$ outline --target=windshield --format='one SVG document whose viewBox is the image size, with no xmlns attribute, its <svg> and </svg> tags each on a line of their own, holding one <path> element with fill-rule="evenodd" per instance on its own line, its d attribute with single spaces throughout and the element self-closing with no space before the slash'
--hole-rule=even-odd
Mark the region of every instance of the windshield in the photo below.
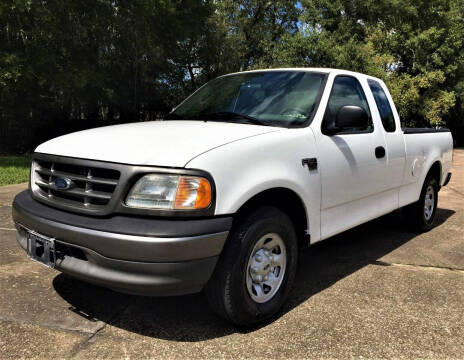
<svg viewBox="0 0 464 360">
<path fill-rule="evenodd" d="M 304 124 L 316 109 L 320 95 L 325 74 L 301 71 L 266 71 L 264 72 L 256 72 L 242 73 L 220 77 L 209 82 L 197 91 L 168 115 L 167 119 L 198 120 L 203 120 L 237 122 L 286 127 Z"/>
</svg>

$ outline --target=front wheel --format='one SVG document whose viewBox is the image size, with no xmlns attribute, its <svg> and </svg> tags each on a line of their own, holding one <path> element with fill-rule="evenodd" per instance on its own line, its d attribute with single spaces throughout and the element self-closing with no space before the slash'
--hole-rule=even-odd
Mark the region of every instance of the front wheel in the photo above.
<svg viewBox="0 0 464 360">
<path fill-rule="evenodd" d="M 275 207 L 263 207 L 239 218 L 236 222 L 219 260 L 217 267 L 206 288 L 206 294 L 213 310 L 219 315 L 237 325 L 247 326 L 259 323 L 273 316 L 283 305 L 289 293 L 296 273 L 297 257 L 297 241 L 293 224 L 287 215 Z"/>
</svg>

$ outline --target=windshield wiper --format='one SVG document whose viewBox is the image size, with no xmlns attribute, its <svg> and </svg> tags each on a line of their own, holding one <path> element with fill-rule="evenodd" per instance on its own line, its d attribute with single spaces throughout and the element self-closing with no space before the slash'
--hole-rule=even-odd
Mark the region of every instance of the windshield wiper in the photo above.
<svg viewBox="0 0 464 360">
<path fill-rule="evenodd" d="M 213 112 L 204 114 L 200 114 L 200 116 L 205 117 L 208 121 L 208 118 L 214 118 L 209 120 L 216 120 L 215 117 L 226 117 L 231 119 L 234 118 L 238 118 L 246 120 L 251 123 L 255 124 L 256 125 L 261 125 L 265 126 L 268 125 L 264 122 L 258 119 L 244 114 L 233 112 L 225 111 L 221 111 L 223 112 Z"/>
</svg>

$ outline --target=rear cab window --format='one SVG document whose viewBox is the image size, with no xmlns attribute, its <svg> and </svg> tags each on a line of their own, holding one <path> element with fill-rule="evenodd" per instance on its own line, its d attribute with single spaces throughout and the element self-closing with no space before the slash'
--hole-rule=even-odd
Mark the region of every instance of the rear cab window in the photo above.
<svg viewBox="0 0 464 360">
<path fill-rule="evenodd" d="M 395 120 L 391 106 L 389 101 L 386 95 L 379 82 L 368 78 L 368 84 L 371 90 L 373 95 L 380 115 L 381 121 L 386 132 L 395 132 L 396 128 Z"/>
</svg>

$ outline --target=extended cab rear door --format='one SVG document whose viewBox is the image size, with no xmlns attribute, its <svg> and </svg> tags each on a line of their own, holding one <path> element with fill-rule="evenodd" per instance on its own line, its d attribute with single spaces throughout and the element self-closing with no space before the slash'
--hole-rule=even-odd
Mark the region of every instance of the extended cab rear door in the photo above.
<svg viewBox="0 0 464 360">
<path fill-rule="evenodd" d="M 376 79 L 368 78 L 367 81 L 375 102 L 375 106 L 373 106 L 373 117 L 378 119 L 378 123 L 382 125 L 386 146 L 386 160 L 388 169 L 383 180 L 385 188 L 397 188 L 402 185 L 405 162 L 405 147 L 404 138 L 400 124 L 399 117 L 396 111 L 394 104 L 390 95 L 388 89 L 384 83 Z"/>
</svg>

